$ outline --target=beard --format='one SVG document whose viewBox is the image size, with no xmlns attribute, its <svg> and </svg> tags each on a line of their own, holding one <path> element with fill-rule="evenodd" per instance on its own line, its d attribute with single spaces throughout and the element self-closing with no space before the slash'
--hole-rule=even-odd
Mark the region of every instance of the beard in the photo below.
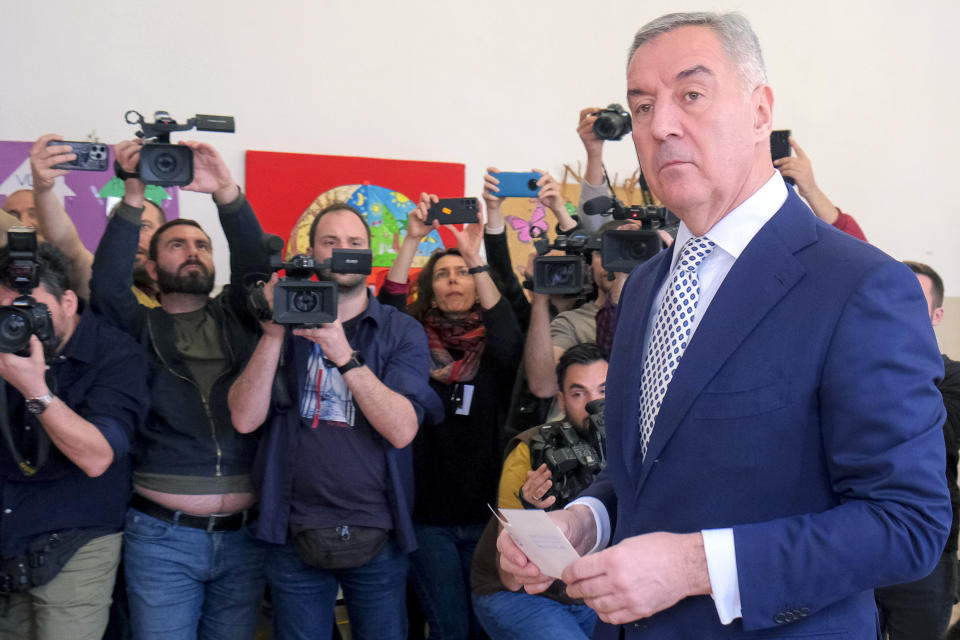
<svg viewBox="0 0 960 640">
<path fill-rule="evenodd" d="M 208 295 L 212 292 L 214 285 L 214 273 L 201 263 L 196 261 L 183 263 L 177 273 L 169 272 L 157 266 L 157 287 L 162 294 L 181 293 L 185 294 Z M 179 270 L 191 265 L 196 265 L 200 267 L 200 271 L 191 271 L 185 275 L 180 275 Z"/>
<path fill-rule="evenodd" d="M 330 269 L 322 269 L 317 272 L 318 281 L 334 282 L 337 286 L 338 294 L 349 294 L 354 293 L 359 289 L 365 288 L 366 284 L 367 276 L 362 274 L 334 274 Z"/>
</svg>

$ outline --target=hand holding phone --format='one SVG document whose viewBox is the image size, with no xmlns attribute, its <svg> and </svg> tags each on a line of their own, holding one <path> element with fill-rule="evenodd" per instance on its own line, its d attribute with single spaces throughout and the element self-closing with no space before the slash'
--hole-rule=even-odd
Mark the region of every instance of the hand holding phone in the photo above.
<svg viewBox="0 0 960 640">
<path fill-rule="evenodd" d="M 76 159 L 55 165 L 51 168 L 61 170 L 92 171 L 105 171 L 108 165 L 109 155 L 109 149 L 107 145 L 102 143 L 52 140 L 47 142 L 47 146 L 71 146 L 71 153 L 76 155 Z"/>
<path fill-rule="evenodd" d="M 775 161 L 779 159 L 791 156 L 792 150 L 789 140 L 791 134 L 791 130 L 773 130 L 770 135 L 770 144 L 772 160 Z M 792 185 L 796 183 L 792 178 L 784 176 L 784 181 Z"/>
<path fill-rule="evenodd" d="M 464 197 L 466 198 L 443 198 L 432 204 L 427 212 L 426 225 L 430 226 L 435 220 L 442 225 L 474 223 L 478 222 L 478 202 L 476 198 Z"/>
</svg>

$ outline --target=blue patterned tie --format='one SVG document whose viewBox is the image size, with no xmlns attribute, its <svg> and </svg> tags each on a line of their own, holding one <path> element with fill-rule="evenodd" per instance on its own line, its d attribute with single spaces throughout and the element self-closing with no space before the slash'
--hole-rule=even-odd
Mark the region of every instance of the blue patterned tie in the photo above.
<svg viewBox="0 0 960 640">
<path fill-rule="evenodd" d="M 697 270 L 703 261 L 712 251 L 716 244 L 705 236 L 699 237 L 694 236 L 685 243 L 656 317 L 641 375 L 640 390 L 640 418 L 641 448 L 644 458 L 655 422 L 669 383 L 689 341 L 695 313 L 699 300 L 700 288 Z"/>
</svg>

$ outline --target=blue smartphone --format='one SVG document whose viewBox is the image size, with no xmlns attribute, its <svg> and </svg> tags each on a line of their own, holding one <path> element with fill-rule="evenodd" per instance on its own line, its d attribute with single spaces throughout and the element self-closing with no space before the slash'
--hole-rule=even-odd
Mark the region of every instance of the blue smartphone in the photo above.
<svg viewBox="0 0 960 640">
<path fill-rule="evenodd" d="M 536 184 L 543 174 L 536 172 L 500 172 L 490 174 L 499 181 L 498 187 L 499 191 L 494 193 L 498 197 L 522 197 L 531 198 L 539 196 L 540 187 Z"/>
</svg>

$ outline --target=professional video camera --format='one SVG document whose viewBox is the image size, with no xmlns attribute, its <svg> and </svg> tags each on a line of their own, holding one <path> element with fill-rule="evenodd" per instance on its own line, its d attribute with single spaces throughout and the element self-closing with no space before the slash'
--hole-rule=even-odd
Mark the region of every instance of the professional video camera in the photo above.
<svg viewBox="0 0 960 640">
<path fill-rule="evenodd" d="M 623 108 L 620 104 L 610 104 L 606 108 L 596 112 L 597 118 L 594 123 L 594 132 L 598 138 L 605 140 L 618 140 L 632 131 L 631 117 Z"/>
<path fill-rule="evenodd" d="M 533 290 L 538 293 L 566 295 L 578 294 L 591 290 L 592 278 L 590 270 L 586 268 L 585 254 L 600 249 L 601 239 L 598 234 L 577 230 L 569 234 L 558 236 L 552 245 L 545 237 L 534 241 L 534 245 L 538 255 L 533 262 Z M 549 256 L 543 255 L 552 250 L 563 250 L 567 255 L 562 256 Z"/>
<path fill-rule="evenodd" d="M 545 496 L 554 495 L 557 499 L 552 508 L 563 508 L 593 482 L 594 478 L 606 464 L 605 449 L 606 440 L 603 416 L 604 400 L 600 399 L 587 404 L 588 417 L 585 422 L 586 435 L 582 436 L 572 425 L 565 421 L 542 426 L 531 441 L 531 469 L 537 469 L 542 464 L 546 464 L 551 473 L 552 486 Z"/>
<path fill-rule="evenodd" d="M 8 239 L 9 261 L 4 281 L 20 294 L 11 305 L 0 307 L 0 352 L 26 356 L 30 355 L 30 335 L 36 335 L 44 345 L 46 351 L 50 351 L 55 338 L 53 323 L 47 306 L 35 300 L 31 295 L 34 289 L 39 285 L 36 230 L 28 227 L 12 227 L 7 232 Z"/>
<path fill-rule="evenodd" d="M 128 124 L 140 125 L 141 129 L 136 132 L 136 136 L 146 141 L 141 150 L 137 172 L 141 181 L 147 184 L 163 186 L 184 186 L 193 182 L 193 150 L 187 146 L 170 144 L 170 132 L 187 131 L 195 128 L 199 131 L 226 132 L 231 133 L 235 131 L 234 118 L 230 116 L 198 115 L 187 120 L 186 124 L 180 124 L 165 111 L 157 111 L 154 115 L 155 123 L 145 122 L 143 116 L 134 109 L 125 113 L 125 119 Z"/>
<path fill-rule="evenodd" d="M 319 275 L 321 270 L 328 270 L 333 273 L 370 275 L 372 267 L 372 252 L 368 249 L 333 249 L 331 259 L 318 263 L 310 256 L 299 253 L 286 262 L 282 259 L 283 241 L 278 235 L 266 234 L 262 242 L 262 249 L 271 256 L 270 265 L 275 272 L 284 268 L 286 275 L 275 285 L 272 319 L 277 324 L 310 326 L 333 322 L 337 317 L 337 286 L 335 282 L 309 280 L 315 274 Z M 269 308 L 263 294 L 255 289 L 251 294 L 251 305 L 258 317 L 270 319 Z"/>
<path fill-rule="evenodd" d="M 593 251 L 600 251 L 602 267 L 610 274 L 618 272 L 628 273 L 661 250 L 663 244 L 658 234 L 651 230 L 628 230 L 610 229 L 599 233 L 576 231 L 567 235 L 559 235 L 551 246 L 544 238 L 534 243 L 539 256 L 534 259 L 533 290 L 538 293 L 559 294 L 575 294 L 589 289 L 591 285 L 590 273 L 584 255 Z M 551 250 L 563 250 L 567 256 L 545 256 Z"/>
</svg>

